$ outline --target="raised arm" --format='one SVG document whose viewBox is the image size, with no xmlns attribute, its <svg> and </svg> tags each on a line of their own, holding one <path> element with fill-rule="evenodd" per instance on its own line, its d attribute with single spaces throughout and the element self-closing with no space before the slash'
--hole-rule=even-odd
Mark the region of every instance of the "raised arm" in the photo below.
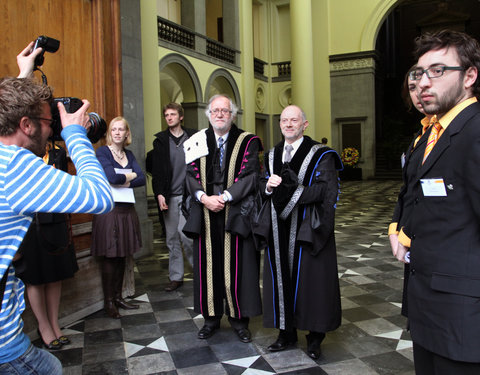
<svg viewBox="0 0 480 375">
<path fill-rule="evenodd" d="M 40 159 L 25 149 L 16 147 L 11 149 L 13 154 L 5 172 L 5 196 L 12 210 L 19 214 L 25 214 L 39 212 L 88 213 L 100 214 L 110 211 L 114 205 L 110 187 L 103 170 L 95 155 L 92 145 L 86 136 L 86 131 L 84 127 L 77 125 L 72 125 L 65 128 L 62 132 L 68 150 L 77 171 L 77 175 L 73 176 L 47 165 Z"/>
</svg>

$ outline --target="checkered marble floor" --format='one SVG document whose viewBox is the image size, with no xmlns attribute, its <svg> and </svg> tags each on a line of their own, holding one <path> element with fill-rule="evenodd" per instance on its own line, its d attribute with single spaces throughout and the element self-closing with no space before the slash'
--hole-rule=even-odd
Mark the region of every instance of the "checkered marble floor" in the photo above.
<svg viewBox="0 0 480 375">
<path fill-rule="evenodd" d="M 250 325 L 253 341 L 247 344 L 241 343 L 224 318 L 220 329 L 209 340 L 198 340 L 197 333 L 204 320 L 193 312 L 193 287 L 190 272 L 182 287 L 168 294 L 163 289 L 168 281 L 168 253 L 160 236 L 161 230 L 157 220 L 155 224 L 155 254 L 136 261 L 136 294 L 133 300 L 141 305 L 139 310 L 121 312 L 123 316 L 120 320 L 109 319 L 102 310 L 64 329 L 73 343 L 54 353 L 63 363 L 65 374 L 209 374 L 249 375 L 286 374 L 336 374 L 340 375 L 395 374 L 414 375 L 411 336 L 405 331 L 406 321 L 400 314 L 403 268 L 391 255 L 386 228 L 389 223 L 401 181 L 343 181 L 336 217 L 336 232 L 339 272 L 342 299 L 343 321 L 340 328 L 328 334 L 322 345 L 322 356 L 317 362 L 306 356 L 306 332 L 299 332 L 299 341 L 296 346 L 282 352 L 270 353 L 266 347 L 276 339 L 277 331 L 263 328 L 261 317 L 252 319 Z"/>
</svg>

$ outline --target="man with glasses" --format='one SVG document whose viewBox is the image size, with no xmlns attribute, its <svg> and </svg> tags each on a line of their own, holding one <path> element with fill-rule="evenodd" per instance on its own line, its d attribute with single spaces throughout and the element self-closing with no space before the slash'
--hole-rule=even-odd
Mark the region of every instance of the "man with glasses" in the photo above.
<svg viewBox="0 0 480 375">
<path fill-rule="evenodd" d="M 260 139 L 252 134 L 241 130 L 232 122 L 237 113 L 237 108 L 230 98 L 222 94 L 211 97 L 206 114 L 210 123 L 210 127 L 193 135 L 185 144 L 187 164 L 187 185 L 192 203 L 184 232 L 194 238 L 194 310 L 204 316 L 205 323 L 198 333 L 198 338 L 207 339 L 219 328 L 222 315 L 226 314 L 240 341 L 246 343 L 251 341 L 251 335 L 248 329 L 249 318 L 261 314 L 261 301 L 259 287 L 259 255 L 254 246 L 251 230 L 256 208 L 256 199 L 258 176 L 260 169 L 258 154 L 262 149 Z M 204 152 L 190 160 L 190 148 L 197 144 L 205 144 Z"/>
<path fill-rule="evenodd" d="M 304 113 L 300 107 L 291 104 L 282 111 L 280 119 L 280 127 L 284 139 L 266 154 L 264 158 L 266 177 L 261 187 L 266 202 L 254 233 L 265 248 L 263 279 L 264 326 L 280 329 L 278 339 L 267 348 L 272 352 L 283 350 L 297 342 L 297 329 L 310 331 L 307 337 L 307 354 L 314 359 L 318 359 L 321 354 L 320 346 L 327 332 L 335 329 L 341 324 L 341 309 L 334 229 L 334 217 L 339 188 L 337 170 L 342 169 L 342 163 L 337 153 L 330 148 L 313 140 L 303 134 L 309 124 Z"/>
<path fill-rule="evenodd" d="M 418 146 L 423 156 L 418 158 L 415 175 L 408 181 L 413 201 L 408 220 L 403 227 L 404 234 L 410 239 L 410 272 L 408 284 L 408 315 L 413 345 L 415 367 L 417 374 L 480 374 L 480 180 L 479 176 L 480 154 L 480 106 L 476 98 L 480 92 L 480 83 L 478 73 L 480 69 L 480 46 L 476 40 L 466 34 L 454 31 L 445 30 L 438 32 L 425 34 L 416 39 L 415 55 L 418 60 L 416 68 L 410 73 L 410 78 L 416 81 L 417 95 L 426 114 L 432 116 L 435 120 L 425 134 L 427 141 Z M 397 254 L 401 262 L 406 260 Z"/>
</svg>

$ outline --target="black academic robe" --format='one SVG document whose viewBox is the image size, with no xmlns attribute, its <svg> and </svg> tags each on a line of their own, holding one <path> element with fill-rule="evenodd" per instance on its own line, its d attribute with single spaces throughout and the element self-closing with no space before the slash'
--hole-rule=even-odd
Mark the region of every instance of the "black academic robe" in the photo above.
<svg viewBox="0 0 480 375">
<path fill-rule="evenodd" d="M 259 255 L 253 243 L 251 223 L 255 214 L 260 166 L 258 156 L 262 148 L 259 138 L 252 134 L 245 132 L 232 125 L 227 139 L 223 167 L 219 166 L 219 154 L 214 133 L 211 127 L 206 131 L 209 154 L 187 165 L 187 187 L 192 202 L 184 232 L 194 239 L 194 310 L 204 316 L 220 316 L 224 313 L 235 318 L 251 317 L 261 314 L 261 300 L 259 288 Z M 199 189 L 209 195 L 219 195 L 226 189 L 234 200 L 225 204 L 225 209 L 217 213 L 208 210 L 196 200 L 196 193 Z"/>
<path fill-rule="evenodd" d="M 260 243 L 265 240 L 263 284 L 264 326 L 288 330 L 294 328 L 319 332 L 327 332 L 335 329 L 341 324 L 341 309 L 334 229 L 334 216 L 338 193 L 338 185 L 337 170 L 342 168 L 340 158 L 334 150 L 319 144 L 306 136 L 288 166 L 282 163 L 283 142 L 279 143 L 265 155 L 266 178 L 273 174 L 282 175 L 282 185 L 276 188 L 271 196 L 265 195 L 265 199 L 255 232 Z M 265 192 L 265 183 L 261 188 Z M 272 223 L 266 228 L 265 223 Z"/>
</svg>

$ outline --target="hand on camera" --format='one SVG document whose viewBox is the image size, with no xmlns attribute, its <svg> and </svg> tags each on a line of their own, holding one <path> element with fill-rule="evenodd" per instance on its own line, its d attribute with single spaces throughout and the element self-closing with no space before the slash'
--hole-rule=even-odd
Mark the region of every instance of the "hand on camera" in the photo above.
<svg viewBox="0 0 480 375">
<path fill-rule="evenodd" d="M 76 112 L 72 113 L 67 113 L 64 106 L 62 102 L 58 102 L 57 105 L 59 112 L 62 125 L 63 128 L 73 124 L 78 124 L 86 128 L 87 132 L 91 126 L 91 122 L 89 120 L 89 116 L 87 111 L 90 106 L 89 100 L 83 99 L 83 105 Z"/>
<path fill-rule="evenodd" d="M 28 44 L 26 48 L 17 55 L 17 64 L 19 68 L 20 72 L 17 78 L 26 78 L 30 77 L 33 73 L 34 65 L 35 58 L 42 52 L 42 48 L 38 48 L 34 51 L 31 51 L 34 45 L 33 41 Z"/>
</svg>

